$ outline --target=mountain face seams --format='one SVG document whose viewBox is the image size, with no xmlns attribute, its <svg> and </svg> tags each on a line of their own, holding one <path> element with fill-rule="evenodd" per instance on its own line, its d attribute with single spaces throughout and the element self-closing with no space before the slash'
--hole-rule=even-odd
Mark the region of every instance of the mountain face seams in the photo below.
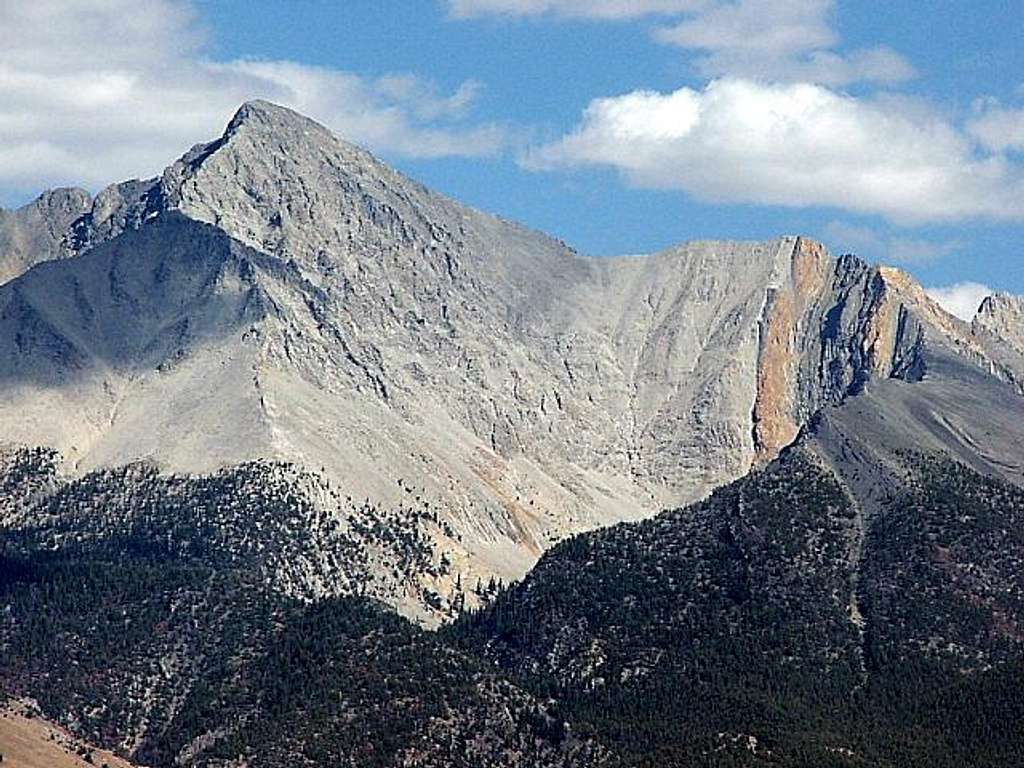
<svg viewBox="0 0 1024 768">
<path fill-rule="evenodd" d="M 411 181 L 304 117 L 262 101 L 242 106 L 220 140 L 196 146 L 155 180 L 118 184 L 101 192 L 60 238 L 63 260 L 42 248 L 38 265 L 0 287 L 0 431 L 9 442 L 57 448 L 70 475 L 147 459 L 171 472 L 208 473 L 253 460 L 292 462 L 374 505 L 393 509 L 411 486 L 444 515 L 455 536 L 453 579 L 519 579 L 546 548 L 568 535 L 689 502 L 777 456 L 823 406 L 840 403 L 876 380 L 928 381 L 931 362 L 950 354 L 1019 388 L 1024 377 L 1020 351 L 995 321 L 968 326 L 946 315 L 904 274 L 845 257 L 835 259 L 810 239 L 789 237 L 765 243 L 694 242 L 648 257 L 597 259 L 580 256 L 557 240 L 462 206 Z M 430 586 L 455 594 L 453 582 Z M 88 198 L 64 193 L 83 208 Z"/>
<path fill-rule="evenodd" d="M 92 201 L 88 193 L 81 189 L 61 188 L 44 193 L 31 203 L 15 211 L 0 210 L 0 285 L 22 274 L 36 264 L 70 255 L 65 241 L 65 235 L 74 222 L 89 210 Z"/>
<path fill-rule="evenodd" d="M 81 735 L 153 766 L 615 766 L 957 767 L 1019 765 L 1024 759 L 1024 538 L 1024 306 L 1017 297 L 990 296 L 969 325 L 943 312 L 905 272 L 832 255 L 808 238 L 686 244 L 648 257 L 589 259 L 550 238 L 435 195 L 309 120 L 263 101 L 243 105 L 221 138 L 195 147 L 156 179 L 115 184 L 96 196 L 60 189 L 0 219 L 0 427 L 0 492 L 0 692 L 38 700 L 42 712 Z"/>
</svg>

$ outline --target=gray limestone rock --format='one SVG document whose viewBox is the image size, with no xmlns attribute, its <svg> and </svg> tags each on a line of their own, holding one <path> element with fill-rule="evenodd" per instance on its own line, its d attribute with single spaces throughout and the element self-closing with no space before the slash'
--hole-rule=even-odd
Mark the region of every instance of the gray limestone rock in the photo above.
<svg viewBox="0 0 1024 768">
<path fill-rule="evenodd" d="M 34 201 L 14 211 L 0 210 L 0 285 L 19 276 L 36 264 L 69 255 L 65 237 L 69 228 L 90 206 L 91 200 L 88 193 L 81 189 L 63 188 L 49 191 L 41 195 Z"/>
<path fill-rule="evenodd" d="M 771 458 L 792 442 L 816 412 L 862 392 L 871 381 L 897 380 L 911 389 L 939 374 L 926 351 L 936 350 L 1013 389 L 1024 377 L 1019 348 L 997 322 L 970 327 L 941 311 L 904 273 L 829 255 L 821 245 L 797 236 L 766 242 L 696 242 L 647 257 L 587 258 L 550 237 L 453 202 L 411 181 L 312 121 L 263 101 L 242 106 L 220 139 L 194 148 L 157 179 L 110 186 L 68 228 L 66 241 L 75 258 L 45 264 L 0 288 L 0 433 L 11 442 L 52 446 L 66 456 L 68 473 L 144 458 L 175 472 L 205 472 L 251 459 L 287 460 L 324 475 L 348 493 L 386 507 L 410 491 L 431 502 L 453 531 L 447 555 L 464 581 L 519 578 L 548 546 L 567 535 L 685 504 Z M 439 594 L 453 590 L 451 580 L 429 584 Z"/>
</svg>

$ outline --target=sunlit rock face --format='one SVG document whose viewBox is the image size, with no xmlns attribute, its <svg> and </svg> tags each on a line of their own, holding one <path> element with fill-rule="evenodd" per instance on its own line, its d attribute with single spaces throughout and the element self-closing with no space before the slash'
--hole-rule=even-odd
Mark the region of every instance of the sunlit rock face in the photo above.
<svg viewBox="0 0 1024 768">
<path fill-rule="evenodd" d="M 520 578 L 551 544 L 575 532 L 646 516 L 694 500 L 779 454 L 821 408 L 857 395 L 875 380 L 927 381 L 931 356 L 949 354 L 1005 382 L 1022 382 L 1020 310 L 983 310 L 973 328 L 944 313 L 903 273 L 828 254 L 819 243 L 793 236 L 766 242 L 695 242 L 644 257 L 588 258 L 550 237 L 456 203 L 413 182 L 304 117 L 262 101 L 242 106 L 220 139 L 194 148 L 155 179 L 113 185 L 92 199 L 77 190 L 58 191 L 0 220 L 0 398 L 0 434 L 6 442 L 58 449 L 67 476 L 145 459 L 166 472 L 208 474 L 247 462 L 272 461 L 318 476 L 295 490 L 342 520 L 356 503 L 334 504 L 325 486 L 374 510 L 425 509 L 435 564 L 417 579 L 390 580 L 380 596 L 412 615 L 443 616 L 479 581 Z M 317 576 L 314 592 L 342 589 Z"/>
</svg>

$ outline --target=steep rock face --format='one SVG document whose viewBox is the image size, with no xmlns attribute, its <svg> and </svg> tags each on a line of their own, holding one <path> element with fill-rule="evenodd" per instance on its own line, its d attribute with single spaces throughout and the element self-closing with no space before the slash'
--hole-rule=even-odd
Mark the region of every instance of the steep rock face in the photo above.
<svg viewBox="0 0 1024 768">
<path fill-rule="evenodd" d="M 85 190 L 65 188 L 46 192 L 29 204 L 15 211 L 0 211 L 0 285 L 16 278 L 38 263 L 61 257 L 69 253 L 64 237 L 72 223 L 88 210 L 91 202 L 89 194 Z"/>
<path fill-rule="evenodd" d="M 973 322 L 975 328 L 986 330 L 1011 346 L 1019 353 L 1024 354 L 1024 298 L 1007 294 L 998 294 L 988 297 L 983 301 Z"/>
<path fill-rule="evenodd" d="M 777 454 L 819 408 L 857 393 L 870 378 L 922 379 L 926 349 L 946 349 L 1011 381 L 1014 369 L 998 337 L 982 339 L 936 307 L 900 273 L 870 267 L 854 257 L 832 258 L 819 243 L 791 236 L 765 243 L 697 242 L 646 257 L 597 259 L 582 257 L 552 238 L 454 203 L 395 172 L 308 119 L 261 101 L 243 105 L 220 139 L 193 149 L 157 179 L 110 186 L 70 227 L 65 241 L 77 258 L 45 264 L 0 288 L 0 421 L 5 440 L 56 447 L 73 473 L 145 458 L 176 472 L 204 472 L 259 458 L 290 462 L 324 475 L 349 495 L 392 509 L 411 492 L 440 509 L 454 536 L 452 579 L 517 578 L 554 542 L 571 533 L 653 513 L 698 498 Z"/>
<path fill-rule="evenodd" d="M 975 337 L 984 340 L 992 351 L 992 355 L 999 363 L 991 369 L 994 373 L 1015 384 L 1019 391 L 1024 392 L 1024 298 L 1007 294 L 999 294 L 985 298 L 971 324 L 972 333 Z"/>
</svg>

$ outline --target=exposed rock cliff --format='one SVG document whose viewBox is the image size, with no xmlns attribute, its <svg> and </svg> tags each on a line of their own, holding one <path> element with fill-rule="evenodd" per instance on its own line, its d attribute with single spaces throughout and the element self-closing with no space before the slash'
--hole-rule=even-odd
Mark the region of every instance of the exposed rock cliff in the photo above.
<svg viewBox="0 0 1024 768">
<path fill-rule="evenodd" d="M 988 297 L 983 301 L 973 322 L 973 328 L 985 330 L 1015 349 L 1019 353 L 1024 354 L 1024 298 L 1007 294 L 998 294 Z"/>
<path fill-rule="evenodd" d="M 982 303 L 971 325 L 973 335 L 977 338 L 984 340 L 998 364 L 992 366 L 992 372 L 1013 383 L 1019 391 L 1024 392 L 1024 298 L 1007 294 L 998 294 L 986 298 Z"/>
<path fill-rule="evenodd" d="M 349 496 L 394 509 L 411 493 L 432 503 L 453 531 L 452 579 L 518 578 L 550 544 L 570 534 L 691 501 L 776 455 L 823 405 L 842 401 L 872 378 L 917 380 L 928 375 L 926 348 L 946 349 L 1009 381 L 1022 380 L 1012 354 L 992 331 L 983 336 L 941 311 L 903 273 L 871 267 L 853 257 L 834 258 L 815 242 L 790 236 L 766 243 L 694 242 L 648 257 L 587 259 L 547 236 L 454 203 L 395 172 L 308 119 L 261 101 L 242 106 L 220 140 L 194 148 L 156 180 L 115 185 L 101 193 L 63 238 L 75 258 L 46 263 L 0 289 L 0 433 L 13 442 L 54 446 L 67 458 L 69 474 L 145 458 L 176 472 L 205 472 L 257 458 L 285 461 L 322 474 Z"/>
<path fill-rule="evenodd" d="M 15 211 L 0 210 L 0 285 L 19 276 L 38 263 L 58 258 L 68 254 L 65 237 L 71 224 L 89 209 L 91 201 L 89 194 L 83 190 L 63 188 L 43 193 L 34 201 Z"/>
</svg>

